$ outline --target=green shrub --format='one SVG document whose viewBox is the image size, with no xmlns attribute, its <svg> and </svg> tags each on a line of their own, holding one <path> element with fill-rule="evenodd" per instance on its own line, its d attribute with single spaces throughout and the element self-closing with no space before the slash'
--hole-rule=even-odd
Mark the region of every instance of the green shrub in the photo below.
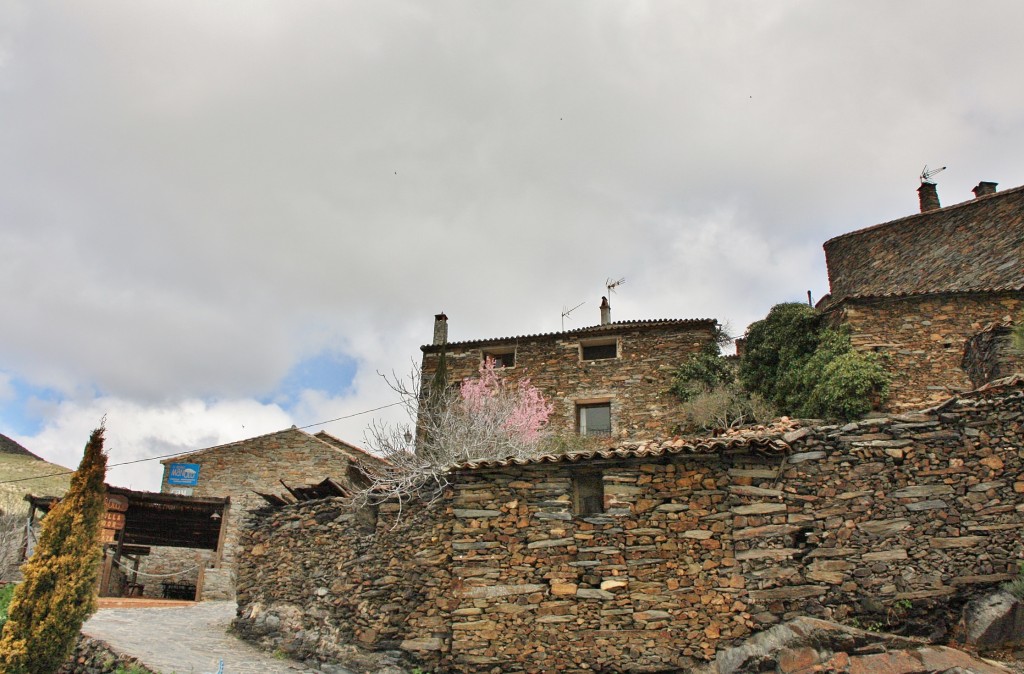
<svg viewBox="0 0 1024 674">
<path fill-rule="evenodd" d="M 766 318 L 751 325 L 747 334 L 746 349 L 740 363 L 739 378 L 748 392 L 762 396 L 782 413 L 799 416 L 850 419 L 862 416 L 885 400 L 891 378 L 877 354 L 854 351 L 848 334 L 844 328 L 835 329 L 827 326 L 821 313 L 806 304 L 786 303 L 774 306 Z"/>
<path fill-rule="evenodd" d="M 732 384 L 735 379 L 735 371 L 733 366 L 718 353 L 717 344 L 711 343 L 700 352 L 691 356 L 688 360 L 678 367 L 674 373 L 670 391 L 684 402 L 690 401 L 696 396 L 707 393 L 719 386 Z"/>
<path fill-rule="evenodd" d="M 723 384 L 697 394 L 681 405 L 683 420 L 680 429 L 683 433 L 705 432 L 731 428 L 750 423 L 765 423 L 774 417 L 774 409 L 758 394 L 748 395 L 736 384 Z"/>
</svg>

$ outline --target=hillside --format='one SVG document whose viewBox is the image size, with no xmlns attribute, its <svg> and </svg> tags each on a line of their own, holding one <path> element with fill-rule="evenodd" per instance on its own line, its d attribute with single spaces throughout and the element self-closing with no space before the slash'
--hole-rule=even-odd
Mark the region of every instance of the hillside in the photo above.
<svg viewBox="0 0 1024 674">
<path fill-rule="evenodd" d="M 71 478 L 67 468 L 43 460 L 8 437 L 0 434 L 0 508 L 7 512 L 24 510 L 27 506 L 23 496 L 29 493 L 39 495 L 61 495 L 66 492 Z M 46 476 L 39 479 L 25 480 L 24 479 L 38 476 Z M 60 475 L 51 475 L 64 472 Z M 16 482 L 11 480 L 24 480 Z"/>
</svg>

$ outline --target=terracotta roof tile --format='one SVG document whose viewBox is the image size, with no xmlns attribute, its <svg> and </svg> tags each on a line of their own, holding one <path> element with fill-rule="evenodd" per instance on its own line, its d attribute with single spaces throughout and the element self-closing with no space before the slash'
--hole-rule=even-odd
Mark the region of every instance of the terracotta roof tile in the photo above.
<svg viewBox="0 0 1024 674">
<path fill-rule="evenodd" d="M 716 438 L 694 441 L 675 440 L 658 442 L 630 443 L 618 447 L 559 455 L 545 455 L 529 458 L 511 458 L 500 460 L 486 460 L 466 462 L 453 467 L 453 470 L 469 470 L 560 463 L 576 463 L 612 459 L 650 458 L 682 454 L 697 455 L 706 455 L 741 452 L 775 456 L 791 453 L 790 446 L 779 437 L 759 437 L 740 437 Z"/>
<path fill-rule="evenodd" d="M 718 324 L 715 319 L 706 318 L 702 319 L 654 319 L 612 322 L 606 325 L 597 325 L 564 331 L 495 338 L 489 338 L 446 343 L 448 347 L 467 347 L 472 346 L 505 343 L 517 341 L 548 339 L 557 338 L 561 336 L 613 333 L 628 329 L 652 329 L 660 327 L 681 326 L 705 326 L 712 327 Z M 431 344 L 421 346 L 421 350 L 429 352 L 437 350 L 440 346 Z"/>
</svg>

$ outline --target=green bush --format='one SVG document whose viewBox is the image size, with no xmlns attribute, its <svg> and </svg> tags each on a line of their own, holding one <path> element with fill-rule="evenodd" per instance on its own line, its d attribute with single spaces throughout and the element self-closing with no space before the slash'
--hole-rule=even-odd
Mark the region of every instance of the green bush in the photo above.
<svg viewBox="0 0 1024 674">
<path fill-rule="evenodd" d="M 719 355 L 717 345 L 711 343 L 709 347 L 705 347 L 700 353 L 692 355 L 688 360 L 678 367 L 674 373 L 670 391 L 684 402 L 690 401 L 696 396 L 707 393 L 719 386 L 731 384 L 735 379 L 735 372 L 733 367 L 723 358 Z"/>
<path fill-rule="evenodd" d="M 846 330 L 827 327 L 822 314 L 806 304 L 785 303 L 773 307 L 766 318 L 751 325 L 747 334 L 746 349 L 740 363 L 739 379 L 748 391 L 762 396 L 782 413 L 799 416 L 849 419 L 861 417 L 883 401 L 888 394 L 891 377 L 876 354 L 855 351 Z"/>
<path fill-rule="evenodd" d="M 748 395 L 737 384 L 722 384 L 695 395 L 681 405 L 681 412 L 684 420 L 680 428 L 683 433 L 704 432 L 730 428 L 752 423 L 765 423 L 774 417 L 774 409 L 758 395 Z"/>
</svg>

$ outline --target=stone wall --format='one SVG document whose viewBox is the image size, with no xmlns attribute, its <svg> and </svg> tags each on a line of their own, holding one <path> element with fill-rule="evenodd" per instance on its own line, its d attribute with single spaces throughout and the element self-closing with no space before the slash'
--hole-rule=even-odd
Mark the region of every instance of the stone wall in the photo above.
<svg viewBox="0 0 1024 674">
<path fill-rule="evenodd" d="M 417 653 L 417 659 L 433 668 L 445 659 L 451 629 L 450 616 L 456 608 L 451 585 L 451 523 L 443 504 L 381 504 L 379 517 L 370 508 L 355 511 L 345 508 L 341 499 L 324 500 L 261 513 L 246 532 L 239 567 L 238 598 L 240 618 L 235 622 L 239 633 L 271 650 L 279 649 L 295 659 L 339 661 L 359 671 L 368 671 L 366 651 Z"/>
<path fill-rule="evenodd" d="M 356 516 L 331 500 L 269 512 L 257 520 L 241 551 L 239 628 L 248 637 L 301 656 L 331 658 L 343 642 L 378 651 L 402 649 L 425 668 L 467 672 L 646 671 L 688 666 L 764 627 L 797 614 L 886 625 L 925 615 L 935 629 L 945 607 L 961 602 L 976 589 L 1008 580 L 1024 554 L 1024 387 L 1019 382 L 973 393 L 928 412 L 896 415 L 839 426 L 804 427 L 786 434 L 792 453 L 785 457 L 763 457 L 720 442 L 712 455 L 675 454 L 681 442 L 652 443 L 588 461 L 480 468 L 453 473 L 451 489 L 429 508 L 409 508 L 396 527 L 392 513 L 382 513 L 373 530 L 359 530 Z M 577 515 L 578 486 L 596 476 L 604 489 L 603 513 Z"/>
<path fill-rule="evenodd" d="M 76 644 L 74 652 L 67 662 L 58 670 L 57 674 L 113 674 L 119 671 L 130 671 L 134 674 L 153 674 L 152 670 L 145 667 L 140 661 L 133 657 L 120 655 L 112 650 L 105 642 L 82 635 Z"/>
<path fill-rule="evenodd" d="M 962 363 L 962 367 L 975 389 L 987 383 L 1019 372 L 1024 374 L 1024 354 L 1014 348 L 1012 341 L 1012 325 L 996 325 L 971 337 L 966 344 Z"/>
<path fill-rule="evenodd" d="M 847 300 L 832 311 L 834 319 L 849 326 L 854 347 L 860 350 L 878 352 L 886 358 L 888 369 L 895 375 L 886 409 L 893 411 L 916 409 L 941 401 L 956 393 L 973 389 L 972 383 L 962 364 L 967 341 L 992 323 L 1005 322 L 1019 315 L 1024 307 L 1024 294 L 1017 292 L 1002 293 L 949 294 L 871 299 Z"/>
<path fill-rule="evenodd" d="M 594 330 L 448 345 L 446 352 L 450 383 L 476 376 L 487 351 L 515 349 L 515 366 L 502 370 L 513 382 L 527 377 L 555 407 L 548 423 L 558 432 L 577 433 L 576 404 L 610 401 L 613 437 L 634 439 L 658 437 L 673 433 L 679 401 L 668 392 L 673 371 L 692 354 L 712 340 L 715 322 L 710 320 L 691 320 L 621 326 L 614 324 Z M 581 340 L 618 339 L 618 358 L 583 361 L 580 354 Z M 437 370 L 438 347 L 423 347 L 422 381 L 429 381 Z"/>
<path fill-rule="evenodd" d="M 199 497 L 230 497 L 230 502 L 225 514 L 223 543 L 220 558 L 203 551 L 187 550 L 169 552 L 165 549 L 144 561 L 141 570 L 151 574 L 162 574 L 199 563 L 233 572 L 240 531 L 249 516 L 249 511 L 261 507 L 266 503 L 256 492 L 278 494 L 284 492 L 281 480 L 291 486 L 303 486 L 318 483 L 329 476 L 345 486 L 350 483 L 351 456 L 328 442 L 297 429 L 293 428 L 205 450 L 166 461 L 161 492 L 172 493 L 172 486 L 167 483 L 169 464 L 173 462 L 195 463 L 200 465 L 198 482 L 190 494 Z M 159 579 L 150 584 L 145 578 L 147 596 L 156 596 L 160 591 Z M 216 596 L 223 595 L 225 583 L 220 582 Z M 192 572 L 190 581 L 194 582 L 197 572 Z"/>
</svg>

